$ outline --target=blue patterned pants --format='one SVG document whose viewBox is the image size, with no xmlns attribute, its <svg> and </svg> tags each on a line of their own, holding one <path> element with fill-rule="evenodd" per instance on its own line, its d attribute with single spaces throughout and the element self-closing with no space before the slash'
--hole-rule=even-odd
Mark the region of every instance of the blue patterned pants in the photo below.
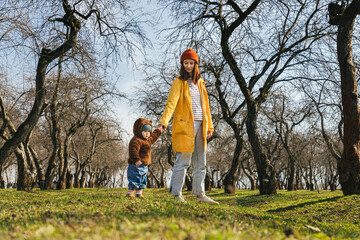
<svg viewBox="0 0 360 240">
<path fill-rule="evenodd" d="M 146 178 L 148 171 L 148 166 L 146 165 L 141 165 L 138 167 L 134 164 L 129 164 L 127 171 L 127 177 L 129 182 L 128 187 L 129 190 L 141 190 L 145 188 L 146 188 Z"/>
</svg>

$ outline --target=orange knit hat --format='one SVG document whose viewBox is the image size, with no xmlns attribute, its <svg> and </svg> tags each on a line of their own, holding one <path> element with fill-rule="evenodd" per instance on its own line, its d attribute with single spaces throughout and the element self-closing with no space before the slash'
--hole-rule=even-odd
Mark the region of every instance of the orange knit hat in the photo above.
<svg viewBox="0 0 360 240">
<path fill-rule="evenodd" d="M 197 53 L 192 49 L 188 49 L 184 51 L 181 56 L 181 62 L 180 60 L 181 64 L 185 59 L 191 59 L 195 61 L 197 64 L 199 61 L 199 59 Z"/>
</svg>

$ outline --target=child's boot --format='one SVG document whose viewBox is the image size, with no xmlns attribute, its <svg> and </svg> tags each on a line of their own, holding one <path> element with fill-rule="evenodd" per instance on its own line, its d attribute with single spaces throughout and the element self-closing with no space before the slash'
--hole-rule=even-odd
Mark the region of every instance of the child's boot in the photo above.
<svg viewBox="0 0 360 240">
<path fill-rule="evenodd" d="M 136 197 L 140 198 L 144 198 L 144 196 L 140 193 L 138 194 L 137 192 Z"/>
<path fill-rule="evenodd" d="M 134 196 L 135 195 L 131 192 L 128 192 L 126 195 L 126 197 L 133 198 Z"/>
</svg>

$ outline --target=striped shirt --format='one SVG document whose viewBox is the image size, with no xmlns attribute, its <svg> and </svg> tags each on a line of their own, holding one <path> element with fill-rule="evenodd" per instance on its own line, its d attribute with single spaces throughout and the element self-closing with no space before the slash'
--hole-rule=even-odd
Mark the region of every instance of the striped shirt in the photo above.
<svg viewBox="0 0 360 240">
<path fill-rule="evenodd" d="M 192 83 L 192 79 L 188 79 L 187 82 L 188 82 L 191 98 L 193 115 L 195 121 L 202 121 L 203 119 L 202 108 L 201 101 L 201 97 L 199 89 L 197 84 Z"/>
</svg>

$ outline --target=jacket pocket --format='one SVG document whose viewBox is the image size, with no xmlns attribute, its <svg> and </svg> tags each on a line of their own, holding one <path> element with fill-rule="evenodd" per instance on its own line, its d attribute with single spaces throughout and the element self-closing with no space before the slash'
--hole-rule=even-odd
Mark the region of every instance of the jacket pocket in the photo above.
<svg viewBox="0 0 360 240">
<path fill-rule="evenodd" d="M 174 118 L 173 124 L 173 128 L 172 130 L 173 134 L 181 134 L 185 135 L 189 133 L 190 123 L 189 121 L 185 119 L 181 116 Z"/>
</svg>

